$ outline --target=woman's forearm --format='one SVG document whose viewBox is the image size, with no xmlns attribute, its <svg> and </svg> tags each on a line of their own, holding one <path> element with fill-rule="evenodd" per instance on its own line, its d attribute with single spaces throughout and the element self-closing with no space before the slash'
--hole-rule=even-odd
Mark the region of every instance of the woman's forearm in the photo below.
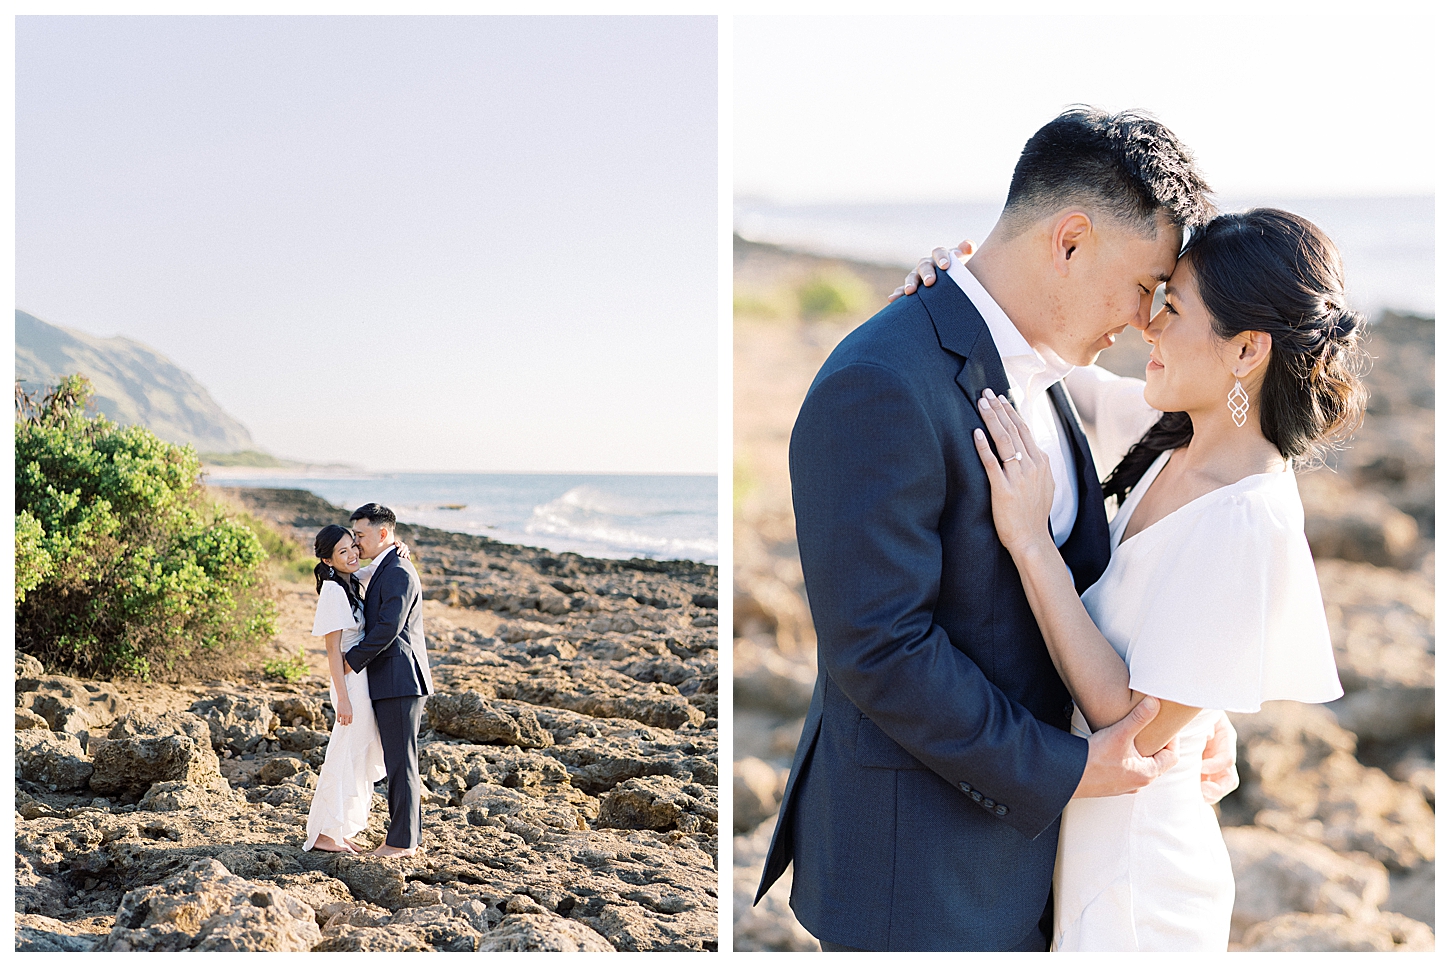
<svg viewBox="0 0 1450 967">
<path fill-rule="evenodd" d="M 1051 542 L 1013 552 L 1027 598 L 1037 620 L 1054 664 L 1090 728 L 1095 731 L 1121 720 L 1137 703 L 1138 699 L 1129 688 L 1129 674 L 1125 663 L 1097 628 L 1079 600 L 1070 571 Z"/>
<path fill-rule="evenodd" d="M 1017 451 L 1008 461 L 1027 459 L 1016 476 L 1008 476 L 982 429 L 974 431 L 974 442 L 991 486 L 993 517 L 999 537 L 1011 553 L 1052 661 L 1090 728 L 1095 732 L 1123 720 L 1145 696 L 1131 689 L 1129 671 L 1123 659 L 1095 626 L 1078 596 L 1072 576 L 1050 536 L 1047 525 L 1054 489 L 1048 469 L 1050 463 L 1036 446 L 1030 429 L 1008 402 L 985 389 L 979 409 L 999 452 Z M 1161 704 L 1153 719 L 1135 734 L 1134 745 L 1141 754 L 1151 755 L 1162 749 L 1199 710 L 1158 698 Z"/>
<path fill-rule="evenodd" d="M 1130 675 L 1125 663 L 1094 624 L 1079 599 L 1070 572 L 1054 546 L 1042 545 L 1014 555 L 1030 605 L 1042 631 L 1052 660 L 1093 732 L 1122 720 L 1145 696 L 1129 687 Z M 1141 755 L 1153 755 L 1167 745 L 1200 709 L 1161 699 L 1159 713 L 1135 738 L 1135 746 Z"/>
</svg>

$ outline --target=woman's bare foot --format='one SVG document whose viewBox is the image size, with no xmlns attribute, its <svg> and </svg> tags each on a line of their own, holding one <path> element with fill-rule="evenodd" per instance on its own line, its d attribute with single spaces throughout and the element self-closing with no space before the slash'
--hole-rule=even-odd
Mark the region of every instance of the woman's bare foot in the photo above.
<svg viewBox="0 0 1450 967">
<path fill-rule="evenodd" d="M 327 852 L 356 852 L 356 849 L 350 844 L 340 845 L 330 837 L 326 835 L 319 835 L 312 848 L 316 850 Z"/>
<path fill-rule="evenodd" d="M 351 851 L 361 854 L 369 851 L 361 846 L 354 840 L 350 838 L 345 838 L 344 842 Z"/>
</svg>

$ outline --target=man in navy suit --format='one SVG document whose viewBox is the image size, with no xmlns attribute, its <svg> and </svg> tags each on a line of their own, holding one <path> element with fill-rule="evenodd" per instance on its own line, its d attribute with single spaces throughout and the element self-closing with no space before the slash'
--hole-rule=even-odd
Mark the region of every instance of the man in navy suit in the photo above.
<svg viewBox="0 0 1450 967">
<path fill-rule="evenodd" d="M 1185 231 L 1211 216 L 1206 184 L 1173 134 L 1149 116 L 1070 109 L 1036 133 L 1022 152 L 1000 220 L 969 264 L 953 261 L 944 281 L 893 302 L 843 340 L 819 372 L 804 401 L 790 441 L 790 467 L 800 555 L 818 642 L 819 674 L 756 900 L 795 861 L 791 907 L 826 950 L 1045 950 L 1051 929 L 1050 893 L 1060 812 L 1070 797 L 1118 795 L 1143 787 L 1177 760 L 1172 746 L 1150 759 L 1138 755 L 1132 739 L 1157 712 L 1148 698 L 1127 719 L 1086 739 L 1069 734 L 1070 696 L 1056 673 L 1011 559 L 994 534 L 988 481 L 973 446 L 978 400 L 986 389 L 1013 397 L 1053 464 L 1057 485 L 1050 526 L 1080 593 L 1097 580 L 1109 558 L 1108 529 L 1097 472 L 1076 413 L 1059 380 L 1074 366 L 1088 364 L 1126 328 L 1147 326 L 1154 289 L 1172 273 Z"/>
<path fill-rule="evenodd" d="M 417 736 L 426 698 L 433 690 L 423 629 L 421 582 L 411 563 L 397 555 L 396 514 L 378 503 L 369 503 L 357 509 L 351 517 L 360 554 L 376 563 L 364 600 L 365 636 L 344 655 L 347 666 L 355 670 L 367 669 L 369 691 L 384 755 L 387 778 L 390 819 L 385 843 L 372 852 L 380 856 L 412 855 L 421 839 L 421 798 Z"/>
</svg>

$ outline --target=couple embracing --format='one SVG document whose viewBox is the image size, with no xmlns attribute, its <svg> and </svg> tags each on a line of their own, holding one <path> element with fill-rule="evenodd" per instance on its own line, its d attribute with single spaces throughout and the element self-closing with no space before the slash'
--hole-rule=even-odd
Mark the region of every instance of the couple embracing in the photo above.
<svg viewBox="0 0 1450 967">
<path fill-rule="evenodd" d="M 1341 694 L 1292 467 L 1357 426 L 1365 394 L 1355 374 L 1361 318 L 1348 307 L 1336 247 L 1307 219 L 1271 208 L 1214 216 L 1206 183 L 1183 144 L 1151 116 L 1074 107 L 1040 129 L 1022 151 L 1000 220 L 977 251 L 933 252 L 883 310 L 843 340 L 812 382 L 791 436 L 790 465 L 800 558 L 819 644 L 818 677 L 758 894 L 795 862 L 791 907 L 827 950 L 1226 950 L 1234 892 L 1230 862 L 1211 804 L 1236 787 L 1235 737 L 1224 711 L 1256 712 L 1264 700 L 1330 701 Z M 1143 380 L 1119 378 L 1092 364 L 1129 327 L 1153 346 Z M 1119 463 L 1103 481 L 1095 466 L 1087 432 Z M 1154 291 L 1165 282 L 1165 303 L 1153 313 Z"/>
<path fill-rule="evenodd" d="M 370 852 L 379 856 L 413 855 L 421 839 L 421 798 L 417 737 L 426 698 L 433 690 L 423 629 L 421 584 L 404 545 L 396 540 L 396 515 L 386 507 L 370 502 L 351 514 L 352 530 L 335 524 L 321 529 L 315 540 L 318 605 L 312 634 L 325 637 L 335 722 L 311 806 L 304 848 L 335 852 L 363 852 L 352 838 L 366 828 L 374 784 L 386 776 L 390 817 L 385 843 Z M 363 557 L 372 560 L 366 567 L 359 566 Z"/>
</svg>

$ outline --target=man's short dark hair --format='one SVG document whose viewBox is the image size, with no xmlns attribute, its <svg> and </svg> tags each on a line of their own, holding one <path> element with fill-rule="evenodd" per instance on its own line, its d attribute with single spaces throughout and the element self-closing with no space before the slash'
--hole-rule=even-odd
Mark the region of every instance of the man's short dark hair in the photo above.
<svg viewBox="0 0 1450 967">
<path fill-rule="evenodd" d="M 1193 228 L 1203 225 L 1215 214 L 1208 184 L 1197 169 L 1191 153 L 1164 124 L 1145 112 L 1127 111 L 1114 114 L 1089 106 L 1075 105 L 1038 130 L 1026 144 L 1013 174 L 1004 213 L 1014 221 L 1034 221 L 1073 204 L 1085 204 L 1135 225 L 1146 235 L 1156 234 L 1156 216 L 1160 211 L 1175 226 Z"/>
<path fill-rule="evenodd" d="M 377 525 L 381 524 L 386 525 L 391 530 L 396 530 L 396 516 L 392 510 L 385 506 L 374 502 L 370 502 L 356 509 L 350 517 L 350 522 L 366 519 L 371 524 Z"/>
</svg>

